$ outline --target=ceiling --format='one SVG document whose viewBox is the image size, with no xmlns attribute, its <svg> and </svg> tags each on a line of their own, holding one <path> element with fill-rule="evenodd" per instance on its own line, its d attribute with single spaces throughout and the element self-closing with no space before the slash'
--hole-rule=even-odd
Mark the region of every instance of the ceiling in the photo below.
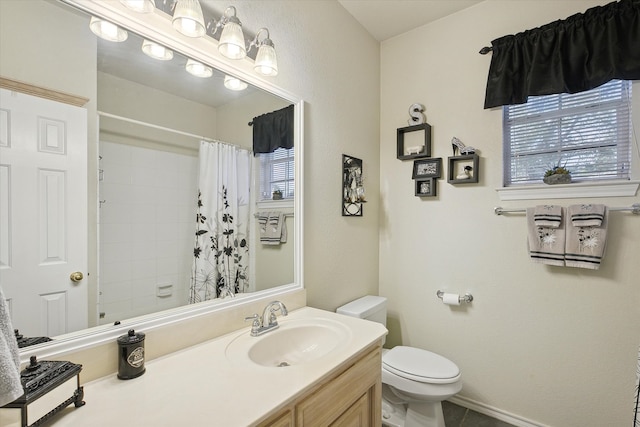
<svg viewBox="0 0 640 427">
<path fill-rule="evenodd" d="M 416 28 L 479 3 L 484 0 L 337 0 L 376 40 L 382 41 Z"/>
</svg>

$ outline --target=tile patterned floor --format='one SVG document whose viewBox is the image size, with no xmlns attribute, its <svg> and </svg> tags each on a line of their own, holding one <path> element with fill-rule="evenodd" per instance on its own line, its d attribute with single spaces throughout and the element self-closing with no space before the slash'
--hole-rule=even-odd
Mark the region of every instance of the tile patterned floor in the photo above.
<svg viewBox="0 0 640 427">
<path fill-rule="evenodd" d="M 508 423 L 492 418 L 488 416 L 446 401 L 442 403 L 445 421 L 447 427 L 515 427 Z"/>
</svg>

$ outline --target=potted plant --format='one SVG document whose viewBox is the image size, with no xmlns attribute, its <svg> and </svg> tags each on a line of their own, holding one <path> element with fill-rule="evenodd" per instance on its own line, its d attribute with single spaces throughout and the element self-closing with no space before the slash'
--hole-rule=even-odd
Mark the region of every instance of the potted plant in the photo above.
<svg viewBox="0 0 640 427">
<path fill-rule="evenodd" d="M 566 184 L 571 182 L 571 172 L 565 168 L 566 164 L 561 166 L 559 160 L 558 163 L 550 168 L 551 169 L 546 170 L 545 174 L 543 178 L 543 182 L 550 185 L 555 184 Z"/>
<path fill-rule="evenodd" d="M 272 199 L 275 200 L 279 200 L 283 199 L 281 190 L 277 187 L 276 186 L 272 193 Z"/>
</svg>

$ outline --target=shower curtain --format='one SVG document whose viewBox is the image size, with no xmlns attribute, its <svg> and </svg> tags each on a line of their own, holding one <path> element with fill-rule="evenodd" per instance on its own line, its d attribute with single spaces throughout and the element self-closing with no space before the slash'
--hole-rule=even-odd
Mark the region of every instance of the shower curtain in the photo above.
<svg viewBox="0 0 640 427">
<path fill-rule="evenodd" d="M 220 142 L 201 141 L 199 155 L 199 190 L 196 220 L 196 229 L 192 276 L 190 287 L 189 303 L 193 303 L 232 296 L 245 291 L 248 287 L 249 248 L 248 243 L 250 170 L 250 151 Z"/>
</svg>

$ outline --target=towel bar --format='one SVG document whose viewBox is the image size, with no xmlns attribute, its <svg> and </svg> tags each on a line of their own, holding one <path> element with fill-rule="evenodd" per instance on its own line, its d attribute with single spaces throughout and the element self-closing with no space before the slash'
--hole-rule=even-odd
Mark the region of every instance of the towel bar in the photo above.
<svg viewBox="0 0 640 427">
<path fill-rule="evenodd" d="M 628 207 L 610 207 L 608 211 L 629 211 L 633 214 L 640 215 L 640 203 L 636 203 Z M 505 213 L 523 213 L 527 210 L 522 208 L 518 209 L 505 209 L 501 207 L 494 207 L 494 213 L 497 215 L 502 215 Z"/>
<path fill-rule="evenodd" d="M 458 297 L 460 303 L 470 303 L 473 301 L 473 297 L 470 293 L 466 293 L 463 295 L 459 295 L 459 299 Z M 444 291 L 438 290 L 436 294 L 438 298 L 442 299 L 444 295 Z"/>
</svg>

